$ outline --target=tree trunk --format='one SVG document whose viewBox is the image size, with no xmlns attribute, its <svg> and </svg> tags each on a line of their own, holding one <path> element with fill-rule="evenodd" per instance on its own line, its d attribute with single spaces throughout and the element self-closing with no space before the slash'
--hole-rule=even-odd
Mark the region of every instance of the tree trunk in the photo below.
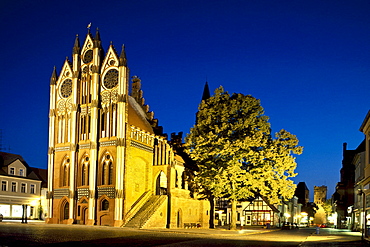
<svg viewBox="0 0 370 247">
<path fill-rule="evenodd" d="M 215 199 L 213 195 L 212 195 L 208 198 L 210 203 L 210 207 L 209 224 L 209 228 L 215 228 L 214 222 L 215 216 Z"/>
<path fill-rule="evenodd" d="M 230 230 L 236 230 L 237 210 L 236 212 L 237 206 L 237 200 L 233 199 L 231 201 L 231 213 L 230 226 Z"/>
</svg>

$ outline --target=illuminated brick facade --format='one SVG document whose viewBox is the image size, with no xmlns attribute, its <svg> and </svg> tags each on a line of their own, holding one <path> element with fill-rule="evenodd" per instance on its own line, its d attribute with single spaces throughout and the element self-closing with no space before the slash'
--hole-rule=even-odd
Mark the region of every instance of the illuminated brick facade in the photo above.
<svg viewBox="0 0 370 247">
<path fill-rule="evenodd" d="M 129 91 L 129 72 L 124 47 L 119 55 L 111 44 L 105 54 L 102 48 L 99 31 L 93 36 L 89 31 L 82 47 L 77 36 L 73 48 L 72 61 L 66 60 L 59 74 L 54 70 L 50 83 L 49 145 L 48 160 L 48 195 L 49 209 L 47 223 L 99 225 L 143 227 L 183 227 L 185 223 L 196 223 L 202 226 L 208 226 L 208 202 L 196 199 L 197 195 L 189 190 L 190 176 L 196 167 L 186 163 L 180 144 L 173 139 L 169 141 L 148 106 L 144 102 L 140 79 L 133 76 L 130 95 Z"/>
</svg>

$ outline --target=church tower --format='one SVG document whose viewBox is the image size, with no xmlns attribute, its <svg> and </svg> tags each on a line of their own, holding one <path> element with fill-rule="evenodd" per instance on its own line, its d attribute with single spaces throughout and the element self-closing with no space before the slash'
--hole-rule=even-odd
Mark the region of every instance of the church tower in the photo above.
<svg viewBox="0 0 370 247">
<path fill-rule="evenodd" d="M 203 201 L 197 200 L 189 190 L 190 176 L 185 175 L 191 173 L 193 168 L 187 165 L 182 157 L 177 152 L 162 130 L 154 116 L 145 102 L 141 88 L 141 80 L 137 77 L 132 78 L 131 96 L 129 92 L 129 73 L 124 45 L 119 54 L 111 43 L 105 53 L 102 47 L 99 31 L 93 36 L 89 30 L 82 45 L 77 35 L 72 51 L 72 60 L 66 59 L 59 74 L 55 67 L 50 80 L 50 97 L 48 171 L 48 210 L 47 223 L 123 226 L 129 224 L 141 227 L 153 225 L 157 227 L 174 226 L 181 227 L 183 221 L 191 221 L 191 217 L 202 220 L 207 208 Z M 187 211 L 189 207 L 197 211 L 190 216 L 182 215 L 183 211 Z M 144 216 L 138 214 L 144 212 Z"/>
</svg>

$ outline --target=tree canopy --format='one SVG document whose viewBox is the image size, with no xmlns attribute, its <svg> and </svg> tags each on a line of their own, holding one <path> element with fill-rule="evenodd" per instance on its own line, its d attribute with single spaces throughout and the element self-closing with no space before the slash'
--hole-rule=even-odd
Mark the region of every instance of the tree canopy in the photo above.
<svg viewBox="0 0 370 247">
<path fill-rule="evenodd" d="M 271 203 L 277 203 L 282 198 L 292 198 L 296 186 L 290 178 L 296 176 L 295 170 L 296 164 L 294 154 L 301 154 L 303 148 L 298 145 L 298 140 L 295 135 L 283 130 L 275 134 L 275 139 L 271 135 L 271 129 L 268 117 L 264 115 L 264 110 L 259 100 L 249 95 L 237 94 L 235 93 L 231 95 L 221 87 L 215 90 L 215 95 L 201 102 L 197 116 L 197 121 L 186 138 L 186 151 L 199 167 L 199 171 L 196 178 L 203 188 L 211 192 L 216 197 L 225 197 L 233 201 L 244 199 L 253 198 L 259 195 L 263 196 Z"/>
</svg>

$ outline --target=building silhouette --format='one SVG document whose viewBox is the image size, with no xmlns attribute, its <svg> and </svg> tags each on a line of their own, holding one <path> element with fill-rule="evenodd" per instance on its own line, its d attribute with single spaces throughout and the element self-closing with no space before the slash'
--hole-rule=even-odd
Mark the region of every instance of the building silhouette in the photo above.
<svg viewBox="0 0 370 247">
<path fill-rule="evenodd" d="M 343 143 L 343 152 L 342 167 L 340 171 L 340 181 L 337 183 L 335 192 L 333 195 L 333 199 L 334 213 L 335 211 L 337 216 L 335 224 L 339 228 L 352 228 L 353 221 L 347 220 L 352 218 L 352 212 L 353 210 L 348 207 L 353 207 L 354 203 L 355 172 L 356 168 L 354 161 L 355 157 L 360 153 L 365 151 L 365 143 L 364 141 L 354 150 L 347 150 L 347 143 Z"/>
<path fill-rule="evenodd" d="M 142 227 L 191 227 L 195 225 L 208 227 L 209 203 L 203 200 L 198 200 L 197 195 L 192 188 L 192 179 L 197 168 L 186 155 L 182 146 L 182 134 L 172 134 L 169 141 L 145 101 L 141 87 L 141 80 L 134 75 L 130 89 L 129 71 L 124 46 L 119 54 L 112 43 L 105 53 L 102 47 L 99 31 L 93 36 L 89 30 L 81 47 L 78 35 L 72 50 L 72 61 L 66 59 L 60 73 L 54 68 L 50 82 L 49 146 L 48 157 L 48 196 L 49 210 L 46 222 L 51 223 L 121 226 Z"/>
<path fill-rule="evenodd" d="M 295 191 L 295 195 L 298 199 L 298 203 L 302 204 L 303 206 L 307 206 L 307 205 L 309 202 L 309 191 L 308 187 L 307 187 L 305 182 L 299 182 Z"/>
</svg>

